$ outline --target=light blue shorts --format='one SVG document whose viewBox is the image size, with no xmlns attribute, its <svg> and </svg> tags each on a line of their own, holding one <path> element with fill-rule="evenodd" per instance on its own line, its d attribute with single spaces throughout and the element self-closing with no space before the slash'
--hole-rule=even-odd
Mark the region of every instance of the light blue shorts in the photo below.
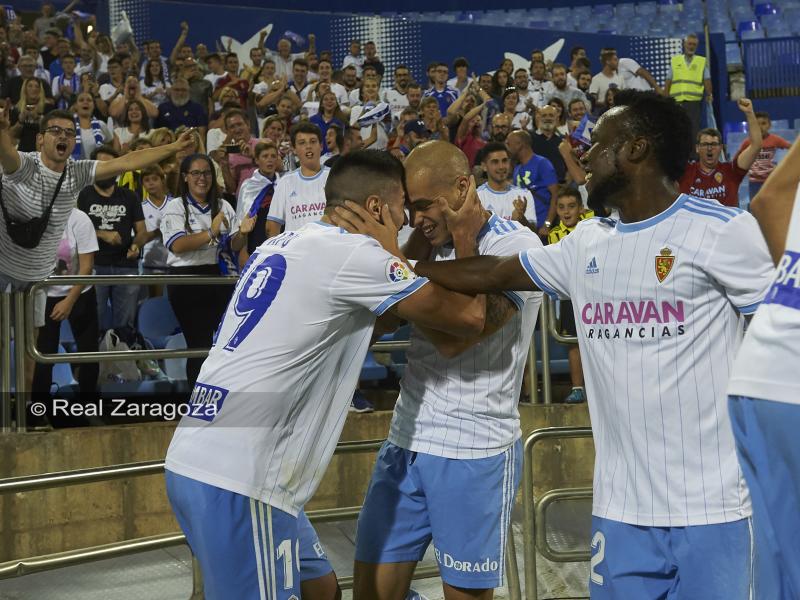
<svg viewBox="0 0 800 600">
<path fill-rule="evenodd" d="M 378 456 L 365 501 L 359 517 L 356 544 L 356 561 L 370 563 L 408 562 L 421 560 L 432 540 L 443 581 L 454 587 L 485 589 L 499 587 L 503 583 L 506 542 L 514 500 L 518 487 L 522 460 L 521 443 L 518 441 L 503 453 L 484 459 L 452 459 L 406 450 L 388 442 L 384 444 Z"/>
<path fill-rule="evenodd" d="M 298 600 L 302 581 L 317 578 L 332 571 L 315 531 L 303 512 L 296 518 L 285 512 L 257 500 L 166 471 L 167 493 L 175 515 L 189 545 L 200 564 L 204 581 L 206 600 L 226 600 L 233 598 L 244 600 Z"/>
<path fill-rule="evenodd" d="M 640 599 L 645 600 L 750 600 L 752 585 L 752 554 L 753 550 L 749 519 L 720 524 L 679 527 L 652 527 L 632 525 L 593 516 L 592 525 L 589 596 L 594 600 Z"/>
<path fill-rule="evenodd" d="M 730 396 L 729 411 L 740 464 L 750 490 L 753 507 L 753 522 L 756 564 L 755 589 L 757 599 L 786 600 L 800 598 L 800 406 L 781 402 Z"/>
</svg>

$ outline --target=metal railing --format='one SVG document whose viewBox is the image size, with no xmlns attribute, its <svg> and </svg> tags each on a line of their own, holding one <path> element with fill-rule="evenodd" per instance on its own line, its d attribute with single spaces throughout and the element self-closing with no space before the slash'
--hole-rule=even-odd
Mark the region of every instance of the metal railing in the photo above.
<svg viewBox="0 0 800 600">
<path fill-rule="evenodd" d="M 548 491 L 537 500 L 534 495 L 534 452 L 536 445 L 546 440 L 584 438 L 593 436 L 591 427 L 549 427 L 535 430 L 525 439 L 523 459 L 523 537 L 525 596 L 526 600 L 538 600 L 537 550 L 548 559 L 555 562 L 569 562 L 589 560 L 589 552 L 559 552 L 550 547 L 546 537 L 546 513 L 548 506 L 557 501 L 579 499 L 591 497 L 591 488 L 556 489 Z"/>
<path fill-rule="evenodd" d="M 9 561 L 0 564 L 0 580 L 142 552 L 185 544 L 186 540 L 182 533 L 168 533 L 46 555 Z M 159 460 L 49 473 L 38 475 L 0 479 L 0 495 L 125 479 L 163 473 L 165 461 Z M 506 558 L 506 568 L 510 600 L 521 600 L 520 583 L 515 548 L 513 529 L 509 528 Z M 306 513 L 312 523 L 338 521 L 358 518 L 361 506 L 311 510 Z M 378 450 L 386 440 L 370 440 L 339 442 L 333 454 L 351 454 Z M 197 561 L 193 558 L 193 589 L 192 598 L 200 598 L 202 591 L 202 579 Z M 437 576 L 440 572 L 437 566 L 416 568 L 412 579 L 423 579 Z M 342 589 L 353 589 L 353 576 L 337 578 Z"/>
</svg>

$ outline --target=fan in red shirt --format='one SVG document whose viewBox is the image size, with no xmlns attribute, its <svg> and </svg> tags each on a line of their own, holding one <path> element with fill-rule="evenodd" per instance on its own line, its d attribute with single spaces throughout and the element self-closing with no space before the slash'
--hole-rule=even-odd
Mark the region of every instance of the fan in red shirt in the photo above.
<svg viewBox="0 0 800 600">
<path fill-rule="evenodd" d="M 722 146 L 722 135 L 717 129 L 705 129 L 699 132 L 696 149 L 699 159 L 688 164 L 680 183 L 680 192 L 703 198 L 714 199 L 727 206 L 738 207 L 738 192 L 740 184 L 758 155 L 762 145 L 761 129 L 753 111 L 752 101 L 742 97 L 737 103 L 739 108 L 747 117 L 750 146 L 739 154 L 733 162 L 719 162 Z"/>
</svg>

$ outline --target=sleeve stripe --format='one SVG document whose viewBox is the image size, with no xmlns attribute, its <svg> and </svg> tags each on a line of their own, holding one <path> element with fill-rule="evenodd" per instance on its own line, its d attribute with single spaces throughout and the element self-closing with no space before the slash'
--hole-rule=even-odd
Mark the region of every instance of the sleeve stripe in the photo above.
<svg viewBox="0 0 800 600">
<path fill-rule="evenodd" d="M 507 298 L 513 302 L 517 309 L 517 310 L 521 310 L 524 306 L 524 302 L 522 298 L 515 292 L 511 291 L 506 291 L 502 293 L 507 297 Z"/>
<path fill-rule="evenodd" d="M 519 255 L 520 262 L 528 275 L 537 286 L 544 292 L 554 299 L 558 299 L 558 293 L 545 284 L 536 273 L 527 256 L 527 251 L 522 251 Z"/>
<path fill-rule="evenodd" d="M 753 314 L 757 310 L 761 303 L 762 302 L 757 302 L 752 304 L 741 307 L 738 307 L 738 311 L 742 314 L 746 315 Z"/>
<path fill-rule="evenodd" d="M 164 244 L 167 249 L 171 251 L 172 245 L 177 238 L 187 235 L 185 231 L 179 231 L 169 238 Z"/>
<path fill-rule="evenodd" d="M 271 216 L 267 216 L 267 220 L 270 221 L 276 222 L 282 225 L 286 225 L 284 220 L 277 217 Z"/>
<path fill-rule="evenodd" d="M 391 307 L 416 291 L 429 281 L 427 278 L 421 277 L 413 280 L 407 287 L 387 298 L 376 307 L 373 311 L 377 316 L 380 316 L 386 312 Z"/>
</svg>

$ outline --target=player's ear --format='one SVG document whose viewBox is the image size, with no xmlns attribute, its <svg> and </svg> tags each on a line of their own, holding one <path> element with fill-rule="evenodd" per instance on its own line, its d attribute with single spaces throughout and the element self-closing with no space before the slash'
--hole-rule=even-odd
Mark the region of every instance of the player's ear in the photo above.
<svg viewBox="0 0 800 600">
<path fill-rule="evenodd" d="M 376 220 L 380 220 L 381 208 L 382 203 L 380 198 L 376 195 L 370 195 L 365 202 L 365 208 Z"/>
<path fill-rule="evenodd" d="M 650 150 L 648 141 L 644 137 L 639 137 L 629 141 L 629 146 L 628 157 L 630 161 L 636 163 L 642 161 L 648 155 Z"/>
</svg>

